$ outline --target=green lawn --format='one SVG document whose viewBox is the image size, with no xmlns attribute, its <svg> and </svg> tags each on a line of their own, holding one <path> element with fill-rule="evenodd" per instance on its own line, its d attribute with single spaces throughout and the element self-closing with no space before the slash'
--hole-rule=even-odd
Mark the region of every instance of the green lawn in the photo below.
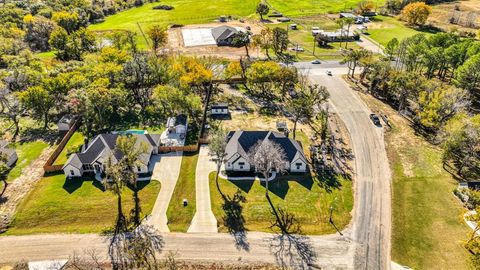
<svg viewBox="0 0 480 270">
<path fill-rule="evenodd" d="M 22 143 L 17 143 L 13 144 L 16 150 L 18 157 L 18 159 L 13 169 L 9 172 L 8 176 L 7 181 L 10 182 L 21 175 L 23 169 L 28 166 L 31 162 L 39 157 L 42 152 L 48 145 L 46 142 L 39 140 L 35 141 Z"/>
<path fill-rule="evenodd" d="M 385 46 L 391 39 L 396 38 L 400 41 L 405 38 L 412 36 L 419 33 L 423 33 L 427 36 L 433 34 L 429 32 L 420 31 L 409 27 L 403 22 L 393 17 L 381 16 L 375 16 L 375 24 L 368 31 L 369 37 L 378 42 L 382 45 Z"/>
<path fill-rule="evenodd" d="M 441 149 L 428 143 L 425 139 L 415 133 L 406 120 L 402 118 L 391 108 L 370 96 L 362 95 L 373 111 L 381 111 L 387 114 L 394 127 L 391 131 L 386 133 L 387 152 L 389 157 L 392 174 L 393 185 L 392 208 L 393 213 L 392 244 L 392 260 L 403 265 L 407 265 L 413 269 L 469 269 L 468 252 L 463 248 L 462 243 L 466 239 L 470 230 L 462 219 L 462 215 L 465 211 L 452 193 L 457 184 L 450 174 L 443 169 Z"/>
<path fill-rule="evenodd" d="M 69 153 L 78 152 L 79 149 L 84 142 L 84 136 L 79 132 L 75 132 L 71 137 L 62 151 L 55 161 L 53 165 L 58 165 L 63 164 L 67 161 L 69 156 L 68 155 Z"/>
<path fill-rule="evenodd" d="M 196 210 L 195 197 L 195 174 L 198 158 L 198 153 L 184 153 L 181 166 L 180 174 L 172 197 L 167 212 L 168 222 L 168 226 L 171 231 L 175 231 L 186 232 L 192 220 Z M 185 207 L 183 206 L 183 199 L 187 199 L 189 204 Z"/>
<path fill-rule="evenodd" d="M 301 0 L 292 1 L 278 0 L 268 0 L 268 3 L 275 9 L 281 11 L 285 15 L 295 17 L 299 17 L 316 14 L 335 13 L 345 10 L 349 10 L 352 8 L 356 8 L 360 0 L 335 0 L 323 1 Z M 379 8 L 385 1 L 383 0 L 372 0 Z"/>
<path fill-rule="evenodd" d="M 60 232 L 69 233 L 99 233 L 113 225 L 116 217 L 116 198 L 114 194 L 108 191 L 103 191 L 103 186 L 96 180 L 82 180 L 78 179 L 66 180 L 64 174 L 59 174 L 42 178 L 20 205 L 9 230 L 5 234 L 56 233 Z M 160 184 L 157 180 L 150 182 L 140 182 L 144 185 L 139 193 L 143 214 L 150 213 L 160 189 Z M 132 191 L 126 188 L 123 194 L 123 209 L 127 215 L 133 206 Z"/>
<path fill-rule="evenodd" d="M 353 206 L 352 183 L 348 180 L 339 179 L 337 189 L 330 183 L 305 176 L 285 176 L 269 185 L 270 196 L 276 208 L 282 208 L 295 216 L 301 226 L 302 232 L 308 234 L 325 234 L 337 232 L 329 222 L 329 208 L 334 201 L 335 208 L 333 219 L 338 229 L 343 229 L 350 221 L 351 217 L 350 212 Z M 232 197 L 239 189 L 247 201 L 243 204 L 243 214 L 246 230 L 272 232 L 270 227 L 275 218 L 271 211 L 271 208 L 265 196 L 265 187 L 258 181 L 229 181 L 225 179 L 220 179 L 219 184 L 222 193 Z M 210 186 L 212 205 L 212 209 L 218 221 L 220 231 L 228 231 L 222 218 L 226 215 L 222 207 L 224 202 L 215 182 L 215 172 L 211 172 L 210 177 Z"/>
</svg>

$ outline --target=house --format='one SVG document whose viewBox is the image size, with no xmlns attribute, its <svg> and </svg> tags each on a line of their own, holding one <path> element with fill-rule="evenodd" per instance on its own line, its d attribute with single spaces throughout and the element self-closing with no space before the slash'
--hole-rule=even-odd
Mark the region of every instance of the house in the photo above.
<svg viewBox="0 0 480 270">
<path fill-rule="evenodd" d="M 1 140 L 0 141 L 0 155 L 2 155 L 6 160 L 6 165 L 10 168 L 12 168 L 18 158 L 17 154 L 14 148 L 9 147 L 9 143 L 7 141 Z"/>
<path fill-rule="evenodd" d="M 187 116 L 186 116 L 182 114 L 175 117 L 169 117 L 167 120 L 167 130 L 169 134 L 186 134 L 187 128 Z"/>
<path fill-rule="evenodd" d="M 126 135 L 114 134 L 99 134 L 90 141 L 83 145 L 81 152 L 72 154 L 62 168 L 66 177 L 80 177 L 87 173 L 91 173 L 100 177 L 105 171 L 107 162 L 110 159 L 113 164 L 119 161 L 123 156 L 123 154 L 115 149 L 117 138 Z M 132 134 L 127 136 L 133 136 L 137 138 L 136 146 L 140 148 L 141 144 L 146 146 L 146 154 L 142 154 L 139 158 L 142 164 L 137 167 L 138 174 L 149 173 L 150 171 L 150 162 L 152 155 L 158 154 L 158 148 L 160 145 L 160 134 Z"/>
<path fill-rule="evenodd" d="M 287 123 L 284 121 L 277 121 L 276 123 L 276 127 L 279 132 L 284 132 L 288 131 Z"/>
<path fill-rule="evenodd" d="M 359 34 L 353 31 L 348 31 L 344 29 L 334 32 L 329 32 L 321 30 L 312 30 L 312 35 L 313 35 L 320 46 L 324 46 L 330 42 L 338 42 L 349 41 L 358 40 L 360 39 Z"/>
<path fill-rule="evenodd" d="M 228 104 L 226 103 L 217 103 L 219 104 L 215 104 L 211 105 L 211 115 L 214 116 L 221 116 L 228 115 L 229 113 Z"/>
<path fill-rule="evenodd" d="M 218 26 L 220 27 L 216 27 L 211 30 L 212 34 L 212 35 L 218 46 L 231 46 L 234 38 L 240 31 L 240 30 L 234 27 L 228 26 Z"/>
<path fill-rule="evenodd" d="M 63 115 L 59 121 L 57 123 L 58 131 L 62 132 L 66 132 L 71 128 L 75 121 L 75 117 L 73 115 L 67 114 L 65 115 Z"/>
<path fill-rule="evenodd" d="M 307 162 L 301 144 L 297 141 L 290 138 L 281 133 L 269 131 L 231 131 L 227 136 L 226 155 L 224 163 L 225 169 L 228 172 L 245 172 L 254 171 L 254 167 L 249 162 L 248 154 L 257 142 L 261 141 L 269 140 L 278 144 L 285 152 L 287 160 L 288 172 L 307 172 Z"/>
</svg>

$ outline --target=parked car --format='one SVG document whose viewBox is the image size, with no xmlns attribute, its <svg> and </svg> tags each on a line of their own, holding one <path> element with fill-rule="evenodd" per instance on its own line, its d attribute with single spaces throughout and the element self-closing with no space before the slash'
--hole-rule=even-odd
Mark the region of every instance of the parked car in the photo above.
<svg viewBox="0 0 480 270">
<path fill-rule="evenodd" d="M 302 52 L 304 51 L 304 48 L 300 46 L 296 46 L 292 48 L 293 51 Z"/>
<path fill-rule="evenodd" d="M 328 76 L 332 76 L 332 72 L 329 70 L 327 70 L 326 73 Z"/>
<path fill-rule="evenodd" d="M 317 59 L 312 61 L 311 60 L 311 64 L 321 64 L 321 61 Z"/>
<path fill-rule="evenodd" d="M 381 126 L 380 120 L 378 116 L 375 114 L 370 114 L 370 118 L 375 125 L 377 126 Z"/>
</svg>

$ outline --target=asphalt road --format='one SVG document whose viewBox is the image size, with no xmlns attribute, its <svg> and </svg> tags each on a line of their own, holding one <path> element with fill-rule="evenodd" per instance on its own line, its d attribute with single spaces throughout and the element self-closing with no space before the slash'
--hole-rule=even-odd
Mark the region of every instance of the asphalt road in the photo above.
<svg viewBox="0 0 480 270">
<path fill-rule="evenodd" d="M 337 68 L 338 73 L 333 72 L 333 76 L 327 76 L 325 70 L 334 67 L 324 67 L 310 67 L 309 74 L 311 79 L 320 85 L 326 86 L 330 93 L 330 103 L 345 124 L 350 134 L 355 161 L 355 197 L 353 221 L 353 228 L 351 235 L 356 248 L 356 253 L 354 261 L 354 269 L 390 269 L 391 211 L 391 175 L 384 143 L 383 129 L 374 125 L 369 118 L 370 110 L 362 101 L 349 87 L 345 81 L 337 74 L 342 73 L 341 68 Z"/>
</svg>

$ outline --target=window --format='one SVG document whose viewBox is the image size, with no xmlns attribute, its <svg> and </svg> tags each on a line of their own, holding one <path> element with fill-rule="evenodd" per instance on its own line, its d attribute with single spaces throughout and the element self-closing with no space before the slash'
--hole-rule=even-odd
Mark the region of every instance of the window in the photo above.
<svg viewBox="0 0 480 270">
<path fill-rule="evenodd" d="M 70 173 L 73 177 L 75 174 L 73 170 L 70 170 Z"/>
<path fill-rule="evenodd" d="M 229 168 L 231 166 L 231 162 L 228 162 L 227 165 Z"/>
<path fill-rule="evenodd" d="M 90 164 L 84 164 L 83 167 L 84 170 L 88 171 L 92 171 L 93 170 L 93 166 Z"/>
<path fill-rule="evenodd" d="M 239 162 L 240 167 L 241 166 L 245 165 L 245 162 Z"/>
<path fill-rule="evenodd" d="M 302 163 L 295 163 L 297 171 L 298 170 L 300 170 L 301 169 Z"/>
<path fill-rule="evenodd" d="M 141 171 L 141 167 L 139 166 L 137 166 L 137 170 L 140 172 Z"/>
</svg>

